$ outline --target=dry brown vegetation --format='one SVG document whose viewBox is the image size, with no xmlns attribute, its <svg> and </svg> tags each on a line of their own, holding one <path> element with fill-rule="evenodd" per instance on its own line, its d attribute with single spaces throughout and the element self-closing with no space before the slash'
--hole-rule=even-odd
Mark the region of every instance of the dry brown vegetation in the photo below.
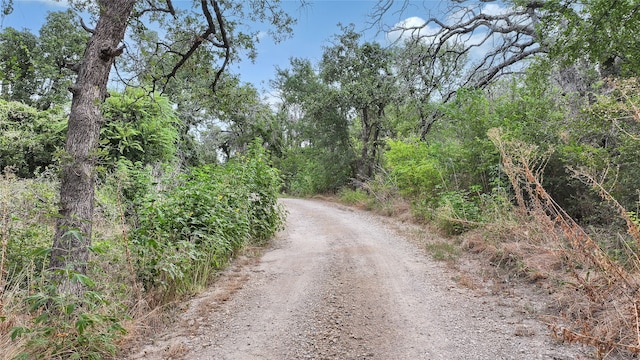
<svg viewBox="0 0 640 360">
<path fill-rule="evenodd" d="M 638 302 L 640 298 L 640 263 L 635 255 L 630 263 L 622 265 L 602 248 L 594 238 L 563 210 L 546 191 L 540 181 L 546 160 L 545 154 L 539 156 L 536 147 L 516 141 L 503 141 L 498 130 L 493 130 L 488 134 L 501 153 L 503 166 L 515 191 L 519 214 L 528 226 L 539 234 L 525 243 L 515 242 L 504 243 L 502 249 L 502 259 L 515 259 L 522 263 L 521 268 L 531 279 L 550 278 L 562 286 L 556 289 L 556 297 L 559 303 L 559 315 L 549 316 L 547 320 L 554 336 L 564 341 L 581 343 L 594 346 L 600 359 L 616 353 L 640 353 L 640 320 Z M 611 203 L 627 224 L 629 238 L 636 246 L 640 239 L 637 225 L 633 222 L 628 213 L 604 188 L 594 177 L 584 170 L 576 170 L 575 175 L 586 180 L 588 184 L 598 189 L 603 199 Z"/>
</svg>

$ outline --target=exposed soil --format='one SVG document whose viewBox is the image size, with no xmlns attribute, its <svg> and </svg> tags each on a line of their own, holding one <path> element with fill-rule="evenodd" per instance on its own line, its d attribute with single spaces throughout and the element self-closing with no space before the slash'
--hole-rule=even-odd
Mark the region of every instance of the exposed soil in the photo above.
<svg viewBox="0 0 640 360">
<path fill-rule="evenodd" d="M 520 294 L 517 288 L 490 292 L 481 280 L 460 280 L 464 275 L 443 263 L 432 260 L 420 245 L 407 238 L 402 224 L 365 212 L 326 202 L 314 200 L 284 199 L 289 214 L 286 227 L 261 257 L 243 257 L 238 259 L 213 287 L 184 306 L 184 311 L 167 331 L 147 340 L 129 359 L 440 359 L 589 359 L 589 349 L 557 343 L 539 318 L 548 305 L 542 300 Z"/>
</svg>

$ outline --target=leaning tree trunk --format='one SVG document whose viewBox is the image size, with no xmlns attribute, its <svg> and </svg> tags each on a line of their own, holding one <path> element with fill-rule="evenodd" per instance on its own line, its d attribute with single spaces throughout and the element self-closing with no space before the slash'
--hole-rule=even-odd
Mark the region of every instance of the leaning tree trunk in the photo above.
<svg viewBox="0 0 640 360">
<path fill-rule="evenodd" d="M 54 279 L 59 280 L 58 291 L 66 293 L 70 292 L 81 294 L 82 286 L 71 281 L 69 276 L 63 276 L 59 271 L 86 274 L 92 230 L 92 220 L 94 207 L 95 167 L 100 128 L 103 120 L 100 108 L 107 95 L 107 84 L 114 59 L 123 49 L 120 45 L 136 0 L 99 0 L 100 16 L 88 44 L 78 70 L 78 76 L 75 84 L 70 90 L 73 95 L 71 109 L 68 122 L 67 139 L 65 149 L 66 154 L 62 160 L 61 173 L 60 207 L 50 260 L 49 269 L 54 272 Z"/>
</svg>

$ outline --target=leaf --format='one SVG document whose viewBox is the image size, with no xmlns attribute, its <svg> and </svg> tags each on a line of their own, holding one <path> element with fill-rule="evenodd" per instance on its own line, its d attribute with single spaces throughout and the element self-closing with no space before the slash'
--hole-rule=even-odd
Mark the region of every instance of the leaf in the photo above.
<svg viewBox="0 0 640 360">
<path fill-rule="evenodd" d="M 24 334 L 30 333 L 32 331 L 28 328 L 24 327 L 17 326 L 19 327 L 13 327 L 10 331 L 10 336 L 12 341 L 14 341 L 18 338 L 20 337 Z"/>
<path fill-rule="evenodd" d="M 110 331 L 119 333 L 123 335 L 127 334 L 127 330 L 123 327 L 122 327 L 120 323 L 116 321 L 114 321 L 114 323 L 109 327 Z"/>
<path fill-rule="evenodd" d="M 83 334 L 87 327 L 95 325 L 94 324 L 95 320 L 90 316 L 86 314 L 81 314 L 75 324 L 75 328 L 79 335 Z"/>
<path fill-rule="evenodd" d="M 64 307 L 64 311 L 66 315 L 71 315 L 75 309 L 76 307 L 76 305 L 72 303 L 70 303 L 65 306 Z"/>
<path fill-rule="evenodd" d="M 34 257 L 48 257 L 51 252 L 51 248 L 49 247 L 38 247 L 34 249 L 33 249 L 31 253 Z"/>
<path fill-rule="evenodd" d="M 95 243 L 95 244 L 88 247 L 89 250 L 95 254 L 106 254 L 110 248 L 110 244 L 106 242 L 102 242 L 98 243 Z"/>
<path fill-rule="evenodd" d="M 75 281 L 83 285 L 90 287 L 94 287 L 95 283 L 92 279 L 85 275 L 78 273 L 73 273 L 71 277 L 71 281 Z"/>
<path fill-rule="evenodd" d="M 69 230 L 63 234 L 63 237 L 73 236 L 76 240 L 81 241 L 82 239 L 82 234 L 80 230 L 78 229 L 72 229 L 70 230 Z"/>
</svg>

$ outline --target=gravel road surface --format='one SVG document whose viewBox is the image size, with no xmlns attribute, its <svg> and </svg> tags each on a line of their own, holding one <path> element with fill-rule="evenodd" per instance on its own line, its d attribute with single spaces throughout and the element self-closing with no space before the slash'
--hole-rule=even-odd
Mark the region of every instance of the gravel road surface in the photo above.
<svg viewBox="0 0 640 360">
<path fill-rule="evenodd" d="M 283 203 L 289 211 L 286 227 L 261 257 L 239 259 L 212 288 L 186 304 L 180 317 L 168 330 L 147 341 L 130 359 L 384 359 L 483 359 L 587 359 L 587 350 L 558 343 L 549 336 L 545 325 L 539 322 L 535 311 L 523 299 L 496 296 L 458 285 L 452 279 L 452 270 L 430 258 L 422 249 L 406 239 L 376 215 L 320 200 L 283 199 Z"/>
</svg>

